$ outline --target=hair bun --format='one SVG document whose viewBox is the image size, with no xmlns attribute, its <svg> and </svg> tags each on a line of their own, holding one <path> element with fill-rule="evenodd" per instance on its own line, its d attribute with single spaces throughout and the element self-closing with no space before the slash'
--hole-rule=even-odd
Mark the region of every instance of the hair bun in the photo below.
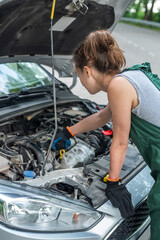
<svg viewBox="0 0 160 240">
<path fill-rule="evenodd" d="M 90 33 L 75 53 L 74 59 L 76 64 L 76 66 L 80 67 L 83 70 L 84 65 L 92 66 L 96 67 L 100 72 L 119 71 L 125 64 L 125 59 L 122 51 L 114 39 L 110 34 L 110 33 L 105 30 L 98 30 Z"/>
</svg>

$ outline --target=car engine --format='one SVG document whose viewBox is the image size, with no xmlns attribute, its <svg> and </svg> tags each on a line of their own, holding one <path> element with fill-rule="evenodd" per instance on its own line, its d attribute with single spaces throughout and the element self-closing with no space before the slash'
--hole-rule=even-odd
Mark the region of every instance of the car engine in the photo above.
<svg viewBox="0 0 160 240">
<path fill-rule="evenodd" d="M 30 185 L 47 189 L 55 189 L 75 198 L 86 198 L 87 194 L 87 190 L 95 177 L 94 171 L 89 171 L 89 167 L 91 163 L 95 163 L 100 157 L 108 156 L 111 143 L 112 133 L 109 137 L 102 132 L 108 129 L 106 126 L 97 130 L 81 134 L 72 139 L 71 140 L 71 145 L 62 157 L 59 151 L 51 150 L 46 164 L 44 170 L 46 174 L 42 174 L 42 169 L 47 153 L 48 148 L 55 129 L 54 116 L 53 108 L 48 108 L 19 116 L 0 124 L 0 179 L 25 183 Z M 72 106 L 65 105 L 57 107 L 57 114 L 58 132 L 62 131 L 64 127 L 74 124 L 86 117 L 90 114 L 90 109 L 80 103 Z M 30 176 L 26 175 L 26 172 L 32 173 Z"/>
</svg>

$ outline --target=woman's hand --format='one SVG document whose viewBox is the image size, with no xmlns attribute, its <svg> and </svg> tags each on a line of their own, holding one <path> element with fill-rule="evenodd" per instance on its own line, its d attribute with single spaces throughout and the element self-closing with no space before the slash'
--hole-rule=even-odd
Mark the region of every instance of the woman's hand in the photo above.
<svg viewBox="0 0 160 240">
<path fill-rule="evenodd" d="M 59 133 L 57 133 L 55 139 L 53 143 L 52 148 L 55 150 L 67 149 L 71 144 L 70 138 L 74 137 L 73 133 L 71 132 L 69 127 L 67 125 L 67 127 L 63 129 L 64 130 Z"/>
<path fill-rule="evenodd" d="M 125 186 L 126 185 L 120 184 L 119 185 L 119 181 L 117 182 L 112 182 L 108 181 L 107 183 L 106 194 L 109 199 L 114 207 L 119 208 L 121 214 L 123 218 L 126 218 L 132 216 L 134 213 L 134 209 L 132 204 L 131 195 L 130 193 Z"/>
</svg>

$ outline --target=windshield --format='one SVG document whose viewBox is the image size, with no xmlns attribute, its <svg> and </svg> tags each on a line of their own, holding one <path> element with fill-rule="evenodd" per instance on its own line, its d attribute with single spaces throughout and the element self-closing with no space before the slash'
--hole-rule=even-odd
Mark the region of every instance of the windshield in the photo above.
<svg viewBox="0 0 160 240">
<path fill-rule="evenodd" d="M 22 88 L 40 87 L 41 86 L 48 85 L 52 84 L 52 80 L 50 76 L 38 65 L 34 63 L 24 62 L 18 62 L 16 63 L 12 63 L 0 64 L 0 96 L 7 94 L 15 93 L 21 91 Z"/>
</svg>

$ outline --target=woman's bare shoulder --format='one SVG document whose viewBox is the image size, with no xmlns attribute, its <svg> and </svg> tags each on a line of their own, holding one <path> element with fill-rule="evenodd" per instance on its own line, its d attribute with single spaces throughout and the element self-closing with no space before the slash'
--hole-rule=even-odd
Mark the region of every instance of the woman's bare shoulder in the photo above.
<svg viewBox="0 0 160 240">
<path fill-rule="evenodd" d="M 110 101 L 124 101 L 122 102 L 128 101 L 126 102 L 131 103 L 131 108 L 134 108 L 137 104 L 138 106 L 138 98 L 137 93 L 135 89 L 131 83 L 124 77 L 120 76 L 116 76 L 118 77 L 114 77 L 110 82 L 108 86 L 108 97 Z"/>
</svg>

